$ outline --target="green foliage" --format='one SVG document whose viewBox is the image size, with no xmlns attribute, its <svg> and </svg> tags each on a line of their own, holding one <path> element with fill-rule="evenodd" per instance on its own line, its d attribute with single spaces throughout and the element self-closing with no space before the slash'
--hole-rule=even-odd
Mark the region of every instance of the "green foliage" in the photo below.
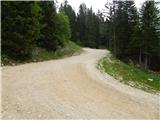
<svg viewBox="0 0 160 120">
<path fill-rule="evenodd" d="M 19 63 L 28 62 L 32 61 L 33 59 L 37 61 L 45 60 L 54 58 L 58 58 L 67 55 L 73 54 L 73 52 L 76 52 L 80 50 L 80 47 L 78 47 L 73 43 L 70 42 L 71 34 L 70 25 L 68 16 L 64 15 L 66 14 L 62 12 L 57 13 L 56 9 L 56 5 L 54 1 L 50 1 L 30 2 L 17 2 L 13 1 L 15 2 L 2 2 L 2 63 L 11 65 L 15 63 Z"/>
<path fill-rule="evenodd" d="M 79 13 L 77 15 L 77 27 L 78 39 L 83 46 L 84 41 L 85 43 L 86 29 L 86 14 L 87 8 L 85 4 L 83 2 L 79 7 Z"/>
<path fill-rule="evenodd" d="M 76 30 L 77 32 L 76 27 L 76 23 L 77 25 L 76 20 L 76 14 L 72 7 L 72 6 L 69 5 L 67 1 L 64 1 L 63 5 L 62 3 L 60 9 L 59 11 L 62 12 L 66 13 L 64 14 L 68 16 L 70 25 L 71 33 L 72 33 L 71 36 L 71 40 L 77 42 L 77 35 Z"/>
<path fill-rule="evenodd" d="M 23 60 L 14 60 L 11 58 L 3 54 L 2 57 L 2 61 L 3 59 L 2 64 L 5 65 L 15 65 L 25 63 L 32 62 L 36 62 L 48 60 L 55 59 L 63 58 L 68 56 L 72 56 L 80 54 L 82 51 L 81 47 L 80 47 L 74 43 L 70 41 L 68 41 L 63 48 L 60 48 L 55 51 L 51 51 L 44 48 L 38 47 L 34 47 L 34 51 L 32 52 L 32 56 L 31 58 L 24 61 L 25 60 L 21 61 Z"/>
<path fill-rule="evenodd" d="M 54 51 L 58 49 L 59 47 L 63 47 L 65 44 L 70 38 L 71 37 L 71 33 L 69 21 L 68 17 L 62 12 L 57 13 L 54 1 L 43 1 L 42 3 L 41 1 L 42 13 L 42 20 L 43 28 L 41 30 L 41 37 L 39 41 L 39 44 L 43 47 L 49 50 L 54 50 Z"/>
<path fill-rule="evenodd" d="M 104 19 L 100 10 L 98 14 L 95 14 L 92 9 L 93 8 L 87 8 L 85 4 L 85 3 L 80 4 L 79 9 L 79 11 L 76 16 L 75 12 L 72 7 L 68 4 L 67 0 L 65 0 L 64 3 L 62 3 L 59 11 L 62 12 L 63 12 L 68 16 L 70 24 L 71 32 L 71 40 L 74 41 L 83 46 L 95 48 L 99 48 L 99 46 L 107 46 L 107 44 L 106 33 L 102 32 L 102 30 L 100 34 L 100 29 L 106 29 L 103 27 L 107 27 L 105 25 Z M 106 45 L 101 45 L 104 44 Z"/>
<path fill-rule="evenodd" d="M 100 43 L 99 44 L 104 47 L 108 48 L 109 47 L 109 43 L 108 34 L 107 22 L 105 21 L 104 20 L 103 16 L 101 16 L 102 14 L 103 13 L 99 13 L 99 17 L 103 17 L 102 18 L 101 20 L 100 18 L 99 27 L 99 41 Z"/>
<path fill-rule="evenodd" d="M 67 16 L 62 12 L 61 12 L 57 14 L 56 21 L 57 21 L 56 24 L 56 28 L 57 40 L 58 40 L 60 45 L 63 46 L 64 46 L 67 41 L 68 43 L 68 39 L 69 40 L 71 36 L 71 32 L 70 27 L 68 16 Z"/>
<path fill-rule="evenodd" d="M 41 15 L 41 23 L 43 26 L 41 30 L 41 33 L 40 38 L 38 42 L 38 46 L 39 45 L 49 50 L 56 50 L 58 48 L 59 42 L 57 37 L 58 35 L 56 34 L 57 30 L 56 22 L 57 16 L 56 9 L 54 1 L 41 1 L 40 4 L 41 10 L 42 8 Z"/>
<path fill-rule="evenodd" d="M 153 72 L 138 68 L 132 65 L 128 64 L 125 63 L 117 59 L 111 55 L 109 55 L 99 61 L 99 66 L 104 69 L 104 71 L 117 79 L 124 83 L 134 87 L 142 89 L 146 91 L 152 92 L 156 92 L 160 91 L 160 75 L 157 73 L 153 73 Z"/>
<path fill-rule="evenodd" d="M 114 6 L 112 7 L 113 11 L 111 11 L 113 15 L 112 15 L 110 19 L 110 23 L 109 23 L 112 28 L 112 24 L 113 26 L 110 33 L 110 37 L 112 44 L 114 54 L 118 57 L 121 57 L 132 54 L 131 53 L 131 48 L 132 48 L 130 44 L 132 41 L 133 34 L 137 31 L 136 27 L 138 23 L 139 18 L 138 17 L 137 9 L 136 9 L 134 1 L 114 1 Z M 118 7 L 115 7 L 116 6 Z"/>
<path fill-rule="evenodd" d="M 84 3 L 82 4 L 81 4 L 79 8 L 79 12 L 77 18 L 77 23 L 78 29 L 77 29 L 79 34 L 78 34 L 79 36 L 78 37 L 82 45 L 85 46 L 95 48 L 99 48 L 100 44 L 101 43 L 103 43 L 100 40 L 100 28 L 101 20 L 99 15 L 94 13 L 92 10 L 92 8 L 88 9 Z"/>
<path fill-rule="evenodd" d="M 150 68 L 154 70 L 159 70 L 160 68 L 160 27 L 160 18 L 159 16 L 160 12 L 156 6 L 154 1 L 146 1 L 143 6 L 139 14 L 135 5 L 134 1 L 112 1 L 107 8 L 109 9 L 109 13 L 105 22 L 104 17 L 100 11 L 96 14 L 91 8 L 87 8 L 83 2 L 79 7 L 79 11 L 76 16 L 76 13 L 66 0 L 63 4 L 62 3 L 58 13 L 56 7 L 56 1 L 22 2 L 8 2 L 2 1 L 2 55 L 10 59 L 21 60 L 34 56 L 32 54 L 34 48 L 38 47 L 42 47 L 50 51 L 54 52 L 59 49 L 64 48 L 70 39 L 74 41 L 83 46 L 95 48 L 105 47 L 109 47 L 110 49 L 115 55 L 117 57 L 128 62 L 129 59 L 132 59 L 135 63 L 139 62 L 140 66 L 146 68 Z"/>
<path fill-rule="evenodd" d="M 146 1 L 143 6 L 141 11 L 140 12 L 140 16 L 135 5 L 134 1 L 113 1 L 111 5 L 105 7 L 109 8 L 110 12 L 109 17 L 108 15 L 107 26 L 108 26 L 110 50 L 114 53 L 115 56 L 123 60 L 130 59 L 139 62 L 140 66 L 144 67 L 145 68 L 149 68 L 155 70 L 160 70 L 160 63 L 159 65 L 160 57 L 160 27 L 159 29 L 160 23 L 159 10 L 157 9 L 154 1 Z"/>
<path fill-rule="evenodd" d="M 31 56 L 33 46 L 35 42 L 35 39 L 38 37 L 40 28 L 38 27 L 39 25 L 39 13 L 40 9 L 38 8 L 38 4 L 35 2 L 19 2 L 3 1 L 2 3 L 1 1 L 2 11 L 2 35 L 2 54 L 6 54 L 6 55 L 14 58 L 15 59 L 19 58 L 20 59 L 25 59 Z M 35 9 L 36 7 L 36 11 Z"/>
<path fill-rule="evenodd" d="M 35 16 L 32 18 L 35 26 L 33 31 L 35 31 L 35 40 L 39 39 L 40 35 L 40 31 L 42 27 L 41 22 L 40 24 L 41 14 L 41 8 L 39 2 L 34 2 L 31 7 L 31 13 Z"/>
<path fill-rule="evenodd" d="M 148 67 L 150 65 L 154 66 L 155 62 L 157 64 L 159 64 L 160 58 L 160 27 L 160 18 L 159 16 L 160 12 L 156 6 L 154 1 L 146 1 L 143 5 L 141 11 L 142 16 L 141 20 L 142 24 L 142 37 L 143 35 L 142 42 L 142 51 L 145 57 L 145 61 L 146 61 L 145 67 Z M 159 67 L 160 70 L 160 65 L 155 66 L 158 67 Z M 158 60 L 155 60 L 156 59 Z"/>
<path fill-rule="evenodd" d="M 63 57 L 76 55 L 81 53 L 82 51 L 81 47 L 80 47 L 74 43 L 70 41 L 66 43 L 65 46 L 65 47 L 57 49 L 56 51 L 49 51 L 43 48 L 36 48 L 35 51 L 33 58 L 32 56 L 32 61 L 42 61 L 46 60 L 55 59 L 63 58 Z"/>
</svg>

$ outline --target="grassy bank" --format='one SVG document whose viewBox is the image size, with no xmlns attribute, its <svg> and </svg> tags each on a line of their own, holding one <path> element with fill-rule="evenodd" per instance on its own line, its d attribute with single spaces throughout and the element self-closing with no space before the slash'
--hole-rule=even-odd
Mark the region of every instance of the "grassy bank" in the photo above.
<svg viewBox="0 0 160 120">
<path fill-rule="evenodd" d="M 74 43 L 70 41 L 67 43 L 66 43 L 65 47 L 57 49 L 56 51 L 47 51 L 46 49 L 37 47 L 33 50 L 32 57 L 33 58 L 23 61 L 19 60 L 15 60 L 11 59 L 4 55 L 2 55 L 2 62 L 1 60 L 2 66 L 7 65 L 14 65 L 26 63 L 33 62 L 45 61 L 46 60 L 57 59 L 71 56 L 80 54 L 82 51 L 81 47 Z"/>
<path fill-rule="evenodd" d="M 160 92 L 160 74 L 152 72 L 152 71 L 145 70 L 141 68 L 138 68 L 133 65 L 127 64 L 117 59 L 110 54 L 108 55 L 99 61 L 98 66 L 107 73 L 115 78 L 121 82 L 122 82 L 128 85 L 144 90 L 150 92 Z"/>
</svg>

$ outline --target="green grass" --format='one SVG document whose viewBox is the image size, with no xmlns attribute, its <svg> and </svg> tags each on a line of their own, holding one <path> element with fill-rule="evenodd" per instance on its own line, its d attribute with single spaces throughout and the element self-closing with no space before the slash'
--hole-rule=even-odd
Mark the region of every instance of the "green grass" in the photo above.
<svg viewBox="0 0 160 120">
<path fill-rule="evenodd" d="M 117 79 L 124 83 L 129 85 L 143 90 L 149 92 L 153 93 L 158 92 L 160 92 L 160 74 L 156 73 L 147 70 L 141 69 L 143 68 L 138 68 L 133 65 L 127 64 L 117 59 L 110 54 L 108 55 L 99 61 L 98 66 L 102 69 L 107 73 Z"/>
<path fill-rule="evenodd" d="M 3 56 L 2 59 L 2 64 L 5 65 L 14 65 L 26 63 L 33 62 L 46 61 L 44 60 L 58 59 L 71 56 L 77 55 L 81 53 L 82 51 L 81 47 L 80 47 L 74 43 L 70 41 L 67 43 L 66 43 L 65 47 L 57 49 L 56 51 L 49 51 L 43 48 L 39 48 L 39 47 L 34 48 L 34 50 L 32 54 L 33 54 L 31 59 L 30 59 L 23 61 L 16 60 L 16 61 L 7 57 L 8 56 Z"/>
<path fill-rule="evenodd" d="M 48 51 L 45 49 L 40 48 L 36 48 L 34 53 L 33 54 L 32 60 L 36 60 L 41 61 L 41 59 L 44 60 L 56 59 L 63 58 L 69 56 L 71 56 L 76 55 L 81 53 L 82 51 L 81 47 L 80 47 L 74 43 L 70 41 L 67 43 L 66 44 L 64 48 L 61 48 L 55 51 Z"/>
</svg>

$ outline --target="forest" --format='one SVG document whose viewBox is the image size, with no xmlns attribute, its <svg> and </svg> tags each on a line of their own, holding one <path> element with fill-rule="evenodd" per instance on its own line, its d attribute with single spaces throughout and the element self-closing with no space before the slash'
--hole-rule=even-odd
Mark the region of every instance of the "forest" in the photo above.
<svg viewBox="0 0 160 120">
<path fill-rule="evenodd" d="M 84 3 L 80 4 L 78 13 L 77 14 L 70 4 L 66 1 L 60 5 L 60 7 L 57 6 L 57 1 L 18 1 L 20 2 L 2 1 L 1 4 L 1 41 L 2 63 L 5 63 L 6 59 L 12 59 L 16 61 L 24 61 L 32 58 L 37 47 L 44 49 L 49 52 L 53 52 L 63 48 L 71 41 L 83 47 L 89 47 L 98 49 L 101 48 L 106 48 L 110 50 L 115 57 L 127 63 L 131 62 L 136 65 L 143 68 L 158 71 L 160 70 L 160 11 L 155 1 L 145 1 L 139 11 L 136 6 L 134 1 L 126 1 L 112 0 L 105 3 L 106 11 L 98 11 L 96 14 L 92 9 L 92 7 L 88 8 Z"/>
</svg>

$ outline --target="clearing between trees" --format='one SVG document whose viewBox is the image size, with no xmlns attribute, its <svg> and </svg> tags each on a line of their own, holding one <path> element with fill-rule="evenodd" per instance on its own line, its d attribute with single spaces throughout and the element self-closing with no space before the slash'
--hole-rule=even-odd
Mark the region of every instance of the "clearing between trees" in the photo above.
<svg viewBox="0 0 160 120">
<path fill-rule="evenodd" d="M 85 52 L 80 55 L 62 59 L 58 60 L 53 60 L 42 62 L 36 63 L 32 63 L 16 66 L 10 66 L 2 67 L 2 118 L 5 119 L 9 118 L 18 119 L 31 119 L 29 118 L 38 119 L 67 118 L 80 119 L 78 118 L 95 119 L 99 118 L 102 119 L 106 118 L 119 119 L 159 119 L 159 113 L 160 115 L 159 95 L 153 94 L 148 93 L 131 87 L 123 84 L 117 81 L 112 77 L 106 74 L 102 74 L 96 67 L 97 61 L 104 56 L 109 52 L 105 50 L 101 50 L 85 48 L 84 50 Z"/>
</svg>

